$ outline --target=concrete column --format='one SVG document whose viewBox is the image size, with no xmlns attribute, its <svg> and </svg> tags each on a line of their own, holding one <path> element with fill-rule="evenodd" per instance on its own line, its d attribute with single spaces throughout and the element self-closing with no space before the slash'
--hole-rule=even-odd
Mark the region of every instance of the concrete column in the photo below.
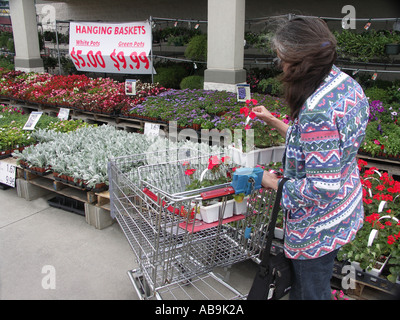
<svg viewBox="0 0 400 320">
<path fill-rule="evenodd" d="M 205 71 L 205 76 L 204 89 L 209 90 L 224 90 L 232 92 L 236 92 L 236 84 L 246 82 L 246 72 L 243 68 L 244 50 L 245 9 L 245 0 L 208 0 L 208 45 L 207 68 Z"/>
<path fill-rule="evenodd" d="M 44 72 L 43 62 L 40 56 L 40 52 L 36 16 L 36 11 L 34 1 L 30 0 L 12 0 L 9 2 L 13 33 L 15 50 L 16 54 L 15 59 L 15 69 L 18 70 L 28 72 L 34 71 L 35 72 Z"/>
</svg>

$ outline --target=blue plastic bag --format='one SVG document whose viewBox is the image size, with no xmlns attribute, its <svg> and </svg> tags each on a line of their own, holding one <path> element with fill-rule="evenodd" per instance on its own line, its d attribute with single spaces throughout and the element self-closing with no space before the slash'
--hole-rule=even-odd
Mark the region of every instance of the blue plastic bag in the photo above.
<svg viewBox="0 0 400 320">
<path fill-rule="evenodd" d="M 243 194 L 248 195 L 255 190 L 261 188 L 261 183 L 263 175 L 264 170 L 258 167 L 254 168 L 240 168 L 235 171 L 233 177 L 231 185 L 234 189 L 236 194 L 245 193 Z"/>
</svg>

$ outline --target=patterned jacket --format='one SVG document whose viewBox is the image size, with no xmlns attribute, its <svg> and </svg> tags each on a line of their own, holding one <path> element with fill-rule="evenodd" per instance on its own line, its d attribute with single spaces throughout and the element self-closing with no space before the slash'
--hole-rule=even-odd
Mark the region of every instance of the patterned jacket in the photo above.
<svg viewBox="0 0 400 320">
<path fill-rule="evenodd" d="M 333 66 L 332 70 L 317 90 L 310 96 L 302 107 L 299 116 L 289 128 L 286 137 L 286 150 L 283 162 L 285 177 L 291 178 L 283 186 L 282 205 L 288 212 L 285 231 L 285 252 L 288 257 L 294 259 L 311 259 L 319 257 L 332 251 L 351 241 L 363 223 L 362 189 L 359 177 L 356 155 L 364 137 L 369 114 L 369 106 L 368 101 L 360 85 L 349 76 Z"/>
</svg>

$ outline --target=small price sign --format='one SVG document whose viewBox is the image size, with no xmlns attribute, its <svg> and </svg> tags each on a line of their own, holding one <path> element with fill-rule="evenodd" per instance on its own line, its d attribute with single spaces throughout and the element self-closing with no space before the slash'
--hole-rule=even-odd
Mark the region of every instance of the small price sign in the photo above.
<svg viewBox="0 0 400 320">
<path fill-rule="evenodd" d="M 33 111 L 35 112 L 31 112 L 28 119 L 23 128 L 23 130 L 34 130 L 35 127 L 40 118 L 43 113 L 38 111 L 39 112 Z"/>
<path fill-rule="evenodd" d="M 160 124 L 158 124 L 146 122 L 145 125 L 144 129 L 144 133 L 145 135 L 154 136 L 158 136 L 159 134 L 160 128 Z"/>
<path fill-rule="evenodd" d="M 80 71 L 102 72 L 115 73 L 150 74 L 154 71 L 149 56 L 151 49 L 151 27 L 148 21 L 124 23 L 91 23 L 87 22 L 70 24 L 70 34 L 69 53 L 76 68 Z"/>
<path fill-rule="evenodd" d="M 68 120 L 70 111 L 70 109 L 64 108 L 60 108 L 59 112 L 57 117 L 61 120 Z"/>
<path fill-rule="evenodd" d="M 13 187 L 15 187 L 16 173 L 16 166 L 5 162 L 4 161 L 0 161 L 0 183 Z"/>
</svg>

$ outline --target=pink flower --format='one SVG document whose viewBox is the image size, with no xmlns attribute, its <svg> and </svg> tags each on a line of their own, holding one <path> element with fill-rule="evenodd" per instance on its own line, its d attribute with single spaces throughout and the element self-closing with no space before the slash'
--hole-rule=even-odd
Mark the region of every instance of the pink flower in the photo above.
<svg viewBox="0 0 400 320">
<path fill-rule="evenodd" d="M 210 170 L 214 168 L 216 166 L 220 164 L 220 161 L 218 157 L 216 156 L 211 156 L 209 159 L 208 169 Z"/>
</svg>

